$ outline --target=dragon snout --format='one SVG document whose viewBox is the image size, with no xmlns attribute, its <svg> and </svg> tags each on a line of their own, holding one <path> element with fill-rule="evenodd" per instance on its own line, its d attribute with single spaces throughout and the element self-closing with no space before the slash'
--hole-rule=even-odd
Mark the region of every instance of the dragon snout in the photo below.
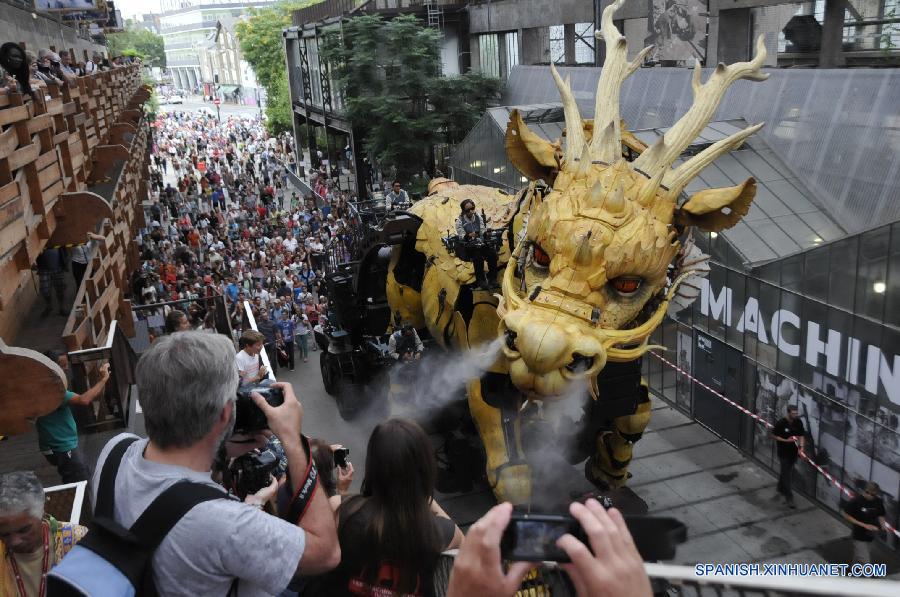
<svg viewBox="0 0 900 597">
<path fill-rule="evenodd" d="M 518 333 L 507 328 L 504 335 L 505 339 L 505 345 L 507 349 L 511 352 L 518 353 L 518 349 L 516 343 Z"/>
<path fill-rule="evenodd" d="M 572 355 L 572 359 L 570 363 L 566 365 L 566 369 L 575 375 L 582 374 L 592 368 L 594 363 L 594 356 L 587 356 L 576 352 Z"/>
<path fill-rule="evenodd" d="M 517 311 L 506 315 L 501 324 L 501 332 L 503 339 L 503 352 L 509 360 L 521 360 L 530 372 L 537 374 L 544 374 L 554 371 L 569 379 L 574 379 L 595 373 L 604 365 L 606 360 L 602 346 L 589 335 L 581 333 L 552 319 L 521 311 Z"/>
</svg>

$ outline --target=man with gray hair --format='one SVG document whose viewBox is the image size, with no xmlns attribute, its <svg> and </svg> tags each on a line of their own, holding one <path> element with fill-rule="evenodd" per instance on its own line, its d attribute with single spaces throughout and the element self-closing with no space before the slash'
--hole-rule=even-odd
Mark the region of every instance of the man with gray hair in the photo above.
<svg viewBox="0 0 900 597">
<path fill-rule="evenodd" d="M 290 384 L 278 383 L 285 397 L 282 405 L 272 408 L 257 393 L 251 396 L 266 417 L 271 431 L 281 440 L 287 458 L 292 495 L 304 497 L 303 510 L 289 522 L 268 514 L 257 507 L 272 496 L 249 495 L 245 503 L 225 498 L 200 502 L 186 513 L 160 543 L 152 558 L 153 578 L 160 595 L 226 595 L 237 580 L 240 596 L 279 594 L 296 575 L 318 575 L 335 567 L 341 560 L 334 519 L 324 491 L 315 491 L 316 479 L 301 437 L 303 409 Z M 223 442 L 232 457 L 258 446 L 251 443 L 229 441 L 235 423 L 238 376 L 235 366 L 235 350 L 229 339 L 222 335 L 180 332 L 159 339 L 141 357 L 136 372 L 139 397 L 144 413 L 148 439 L 137 440 L 129 434 L 118 435 L 102 450 L 92 483 L 92 496 L 99 495 L 100 478 L 107 458 L 118 444 L 129 437 L 133 441 L 124 452 L 114 478 L 114 520 L 129 529 L 155 498 L 180 480 L 218 488 L 211 478 L 213 459 Z"/>
<path fill-rule="evenodd" d="M 0 595 L 21 597 L 45 594 L 45 589 L 43 577 L 86 533 L 86 528 L 79 525 L 58 521 L 44 512 L 44 489 L 33 471 L 8 473 L 0 475 Z"/>
</svg>

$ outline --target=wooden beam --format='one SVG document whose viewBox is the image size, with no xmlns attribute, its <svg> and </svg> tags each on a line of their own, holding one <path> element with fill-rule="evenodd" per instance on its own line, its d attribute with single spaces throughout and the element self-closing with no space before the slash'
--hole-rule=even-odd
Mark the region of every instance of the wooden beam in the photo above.
<svg viewBox="0 0 900 597">
<path fill-rule="evenodd" d="M 66 389 L 66 376 L 62 369 L 55 363 L 40 353 L 29 349 L 6 345 L 0 338 L 0 435 L 13 435 L 26 433 L 34 427 L 29 421 L 52 412 L 60 406 Z"/>
<path fill-rule="evenodd" d="M 62 193 L 59 198 L 54 208 L 58 223 L 49 242 L 53 245 L 80 244 L 86 242 L 88 232 L 93 232 L 102 220 L 113 217 L 112 209 L 108 202 L 98 195 L 87 191 Z"/>
</svg>

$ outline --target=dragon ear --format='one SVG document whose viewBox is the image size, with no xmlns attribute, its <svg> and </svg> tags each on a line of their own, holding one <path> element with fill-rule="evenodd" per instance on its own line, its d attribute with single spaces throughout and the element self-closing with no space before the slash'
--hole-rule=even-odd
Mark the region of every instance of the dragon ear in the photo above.
<svg viewBox="0 0 900 597">
<path fill-rule="evenodd" d="M 693 194 L 680 208 L 676 208 L 674 216 L 674 223 L 685 227 L 694 226 L 706 231 L 716 232 L 732 227 L 744 216 L 748 213 L 750 205 L 756 193 L 756 180 L 751 177 L 739 185 L 731 187 L 706 189 Z"/>
<path fill-rule="evenodd" d="M 551 180 L 553 172 L 559 169 L 558 154 L 561 146 L 547 141 L 529 129 L 525 124 L 518 110 L 513 109 L 511 113 L 506 132 L 505 145 L 508 157 L 514 166 L 523 174 L 532 180 Z"/>
</svg>

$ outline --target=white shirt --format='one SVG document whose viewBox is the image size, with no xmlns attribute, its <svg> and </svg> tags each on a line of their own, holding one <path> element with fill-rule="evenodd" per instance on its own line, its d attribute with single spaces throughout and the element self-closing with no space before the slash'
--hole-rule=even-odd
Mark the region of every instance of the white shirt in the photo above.
<svg viewBox="0 0 900 597">
<path fill-rule="evenodd" d="M 259 373 L 259 355 L 254 356 L 249 354 L 244 350 L 242 350 L 236 354 L 235 361 L 236 367 L 241 377 L 241 382 L 246 382 L 251 380 L 255 381 L 258 377 Z"/>
<path fill-rule="evenodd" d="M 283 241 L 284 248 L 292 253 L 297 249 L 298 244 L 296 238 L 288 238 Z"/>
</svg>

